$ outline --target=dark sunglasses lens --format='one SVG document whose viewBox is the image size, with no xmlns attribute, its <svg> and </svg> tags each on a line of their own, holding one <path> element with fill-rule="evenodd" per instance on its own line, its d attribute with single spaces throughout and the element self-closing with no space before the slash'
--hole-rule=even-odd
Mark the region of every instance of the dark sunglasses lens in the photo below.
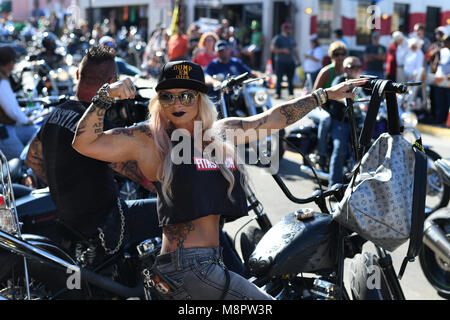
<svg viewBox="0 0 450 320">
<path fill-rule="evenodd" d="M 182 104 L 185 105 L 189 105 L 193 104 L 193 103 L 195 99 L 195 95 L 193 93 L 189 92 L 182 92 L 179 97 Z"/>
<path fill-rule="evenodd" d="M 162 104 L 168 105 L 173 104 L 175 100 L 175 96 L 173 94 L 167 93 L 163 93 L 159 95 L 159 99 Z"/>
</svg>

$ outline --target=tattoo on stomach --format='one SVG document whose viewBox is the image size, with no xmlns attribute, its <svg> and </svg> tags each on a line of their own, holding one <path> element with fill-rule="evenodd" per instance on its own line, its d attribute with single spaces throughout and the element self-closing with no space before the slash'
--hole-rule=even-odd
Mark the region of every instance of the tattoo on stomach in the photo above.
<svg viewBox="0 0 450 320">
<path fill-rule="evenodd" d="M 165 235 L 171 243 L 176 242 L 178 248 L 183 248 L 184 246 L 184 242 L 187 238 L 188 234 L 195 229 L 194 224 L 190 222 L 186 222 L 188 223 L 182 223 L 174 225 L 166 226 L 165 226 L 163 230 Z"/>
</svg>

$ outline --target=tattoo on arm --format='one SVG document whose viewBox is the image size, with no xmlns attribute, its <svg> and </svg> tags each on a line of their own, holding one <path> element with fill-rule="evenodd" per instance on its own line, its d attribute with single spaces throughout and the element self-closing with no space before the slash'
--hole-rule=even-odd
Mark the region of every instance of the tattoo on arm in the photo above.
<svg viewBox="0 0 450 320">
<path fill-rule="evenodd" d="M 183 248 L 184 246 L 184 241 L 185 241 L 187 237 L 189 232 L 193 231 L 195 228 L 193 224 L 194 223 L 188 222 L 186 223 L 182 223 L 174 225 L 165 226 L 163 229 L 163 232 L 170 242 L 177 242 L 177 247 L 179 248 Z"/>
<path fill-rule="evenodd" d="M 317 102 L 314 97 L 310 96 L 302 98 L 293 103 L 282 105 L 279 110 L 281 114 L 285 119 L 285 125 L 289 125 L 296 122 L 307 114 L 317 106 Z"/>
<path fill-rule="evenodd" d="M 91 104 L 91 105 L 86 111 L 79 123 L 76 131 L 76 135 L 77 137 L 87 132 L 88 130 L 88 122 L 91 122 L 91 127 L 93 128 L 93 132 L 98 136 L 102 134 L 103 132 L 103 125 L 104 117 L 106 110 L 98 108 L 93 104 Z M 96 121 L 92 123 L 91 119 L 94 115 L 94 113 L 97 117 Z"/>
<path fill-rule="evenodd" d="M 47 182 L 44 164 L 44 159 L 42 149 L 42 143 L 36 138 L 34 138 L 31 144 L 25 161 L 26 165 L 30 167 L 33 171 L 43 182 L 47 184 Z"/>
<path fill-rule="evenodd" d="M 126 162 L 114 163 L 110 163 L 109 165 L 113 170 L 130 179 L 133 181 L 137 182 L 149 191 L 156 192 L 156 190 L 152 182 L 146 178 L 140 169 L 136 160 L 131 160 Z"/>
</svg>

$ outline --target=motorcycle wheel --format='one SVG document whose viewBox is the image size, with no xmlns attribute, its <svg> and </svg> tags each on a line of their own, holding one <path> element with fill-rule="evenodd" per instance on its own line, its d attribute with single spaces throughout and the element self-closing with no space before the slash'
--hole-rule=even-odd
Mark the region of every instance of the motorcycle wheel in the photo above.
<svg viewBox="0 0 450 320">
<path fill-rule="evenodd" d="M 264 233 L 259 227 L 253 226 L 249 226 L 241 235 L 240 240 L 241 252 L 244 263 L 247 267 L 248 260 L 250 256 L 253 252 L 261 239 L 263 237 Z"/>
<path fill-rule="evenodd" d="M 443 178 L 437 170 L 433 162 L 441 158 L 441 156 L 435 152 L 429 149 L 425 150 L 425 151 L 430 161 L 428 161 L 427 178 L 427 189 L 425 205 L 425 210 L 426 216 L 434 212 L 440 208 L 447 206 L 450 198 L 450 187 L 445 184 Z"/>
<path fill-rule="evenodd" d="M 419 254 L 419 261 L 423 272 L 425 276 L 429 282 L 440 294 L 448 299 L 450 296 L 450 266 L 437 256 L 430 248 L 423 244 L 422 249 Z M 450 241 L 450 222 L 443 226 L 443 230 L 446 236 Z"/>
<path fill-rule="evenodd" d="M 392 300 L 392 298 L 388 288 L 387 283 L 381 268 L 376 261 L 375 255 L 364 251 L 362 254 L 358 254 L 352 259 L 350 267 L 350 284 L 352 299 L 355 300 Z"/>
</svg>

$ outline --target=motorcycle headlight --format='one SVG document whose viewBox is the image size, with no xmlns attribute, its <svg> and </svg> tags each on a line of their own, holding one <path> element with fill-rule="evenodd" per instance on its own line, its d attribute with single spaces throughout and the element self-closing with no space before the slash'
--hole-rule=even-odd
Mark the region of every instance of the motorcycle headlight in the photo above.
<svg viewBox="0 0 450 320">
<path fill-rule="evenodd" d="M 418 123 L 418 119 L 416 115 L 412 112 L 405 112 L 401 115 L 401 119 L 402 121 L 404 126 L 415 127 L 416 127 Z"/>
<path fill-rule="evenodd" d="M 262 105 L 266 104 L 268 97 L 268 95 L 266 91 L 264 90 L 260 90 L 256 92 L 253 98 L 256 105 Z"/>
</svg>

